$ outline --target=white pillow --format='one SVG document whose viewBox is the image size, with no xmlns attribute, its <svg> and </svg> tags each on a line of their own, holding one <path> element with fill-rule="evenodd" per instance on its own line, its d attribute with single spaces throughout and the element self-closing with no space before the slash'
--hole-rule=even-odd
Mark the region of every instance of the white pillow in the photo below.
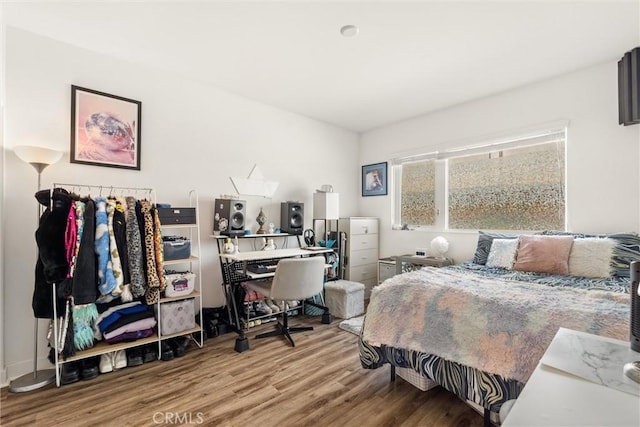
<svg viewBox="0 0 640 427">
<path fill-rule="evenodd" d="M 603 238 L 576 238 L 571 249 L 568 262 L 569 270 L 569 275 L 581 277 L 602 278 L 606 278 L 611 277 L 612 271 L 611 261 L 616 243 L 615 239 Z"/>
<path fill-rule="evenodd" d="M 513 265 L 515 261 L 515 257 L 519 242 L 518 239 L 493 239 L 486 264 L 487 267 L 499 267 L 508 269 L 512 269 Z"/>
</svg>

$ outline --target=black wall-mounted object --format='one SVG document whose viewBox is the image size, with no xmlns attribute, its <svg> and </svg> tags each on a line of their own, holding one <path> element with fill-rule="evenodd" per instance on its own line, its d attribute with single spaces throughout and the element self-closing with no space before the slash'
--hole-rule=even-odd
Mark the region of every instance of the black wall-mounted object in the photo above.
<svg viewBox="0 0 640 427">
<path fill-rule="evenodd" d="M 288 201 L 281 203 L 281 231 L 285 233 L 296 235 L 303 235 L 304 217 L 304 205 L 302 202 Z"/>
<path fill-rule="evenodd" d="M 619 119 L 619 124 L 627 126 L 640 123 L 640 47 L 637 47 L 625 53 L 618 63 L 618 97 Z"/>
<path fill-rule="evenodd" d="M 630 331 L 630 349 L 640 353 L 640 295 L 638 295 L 638 291 L 640 279 L 640 261 L 635 261 L 630 263 L 630 270 L 632 286 L 631 287 L 631 308 Z"/>
</svg>

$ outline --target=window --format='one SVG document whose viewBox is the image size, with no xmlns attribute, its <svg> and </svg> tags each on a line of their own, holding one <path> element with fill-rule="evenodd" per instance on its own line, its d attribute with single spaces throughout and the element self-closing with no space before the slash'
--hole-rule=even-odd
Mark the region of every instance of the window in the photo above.
<svg viewBox="0 0 640 427">
<path fill-rule="evenodd" d="M 436 219 L 435 186 L 435 179 L 436 161 L 433 159 L 425 160 L 407 163 L 402 166 L 402 195 L 400 212 L 401 212 L 401 224 L 428 225 L 435 225 Z"/>
<path fill-rule="evenodd" d="M 442 152 L 436 152 L 394 160 L 395 196 L 393 221 L 396 227 L 411 228 L 518 230 L 565 229 L 565 151 L 566 129 L 541 132 L 500 141 Z M 439 217 L 439 211 L 447 214 Z"/>
</svg>

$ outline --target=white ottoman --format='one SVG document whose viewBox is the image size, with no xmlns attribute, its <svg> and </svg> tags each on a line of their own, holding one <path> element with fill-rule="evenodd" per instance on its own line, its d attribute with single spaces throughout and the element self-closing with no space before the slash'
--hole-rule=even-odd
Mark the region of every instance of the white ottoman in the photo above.
<svg viewBox="0 0 640 427">
<path fill-rule="evenodd" d="M 361 283 L 343 280 L 338 280 L 325 283 L 325 303 L 333 316 L 346 319 L 360 315 L 364 313 L 364 299 L 365 285 Z"/>
</svg>

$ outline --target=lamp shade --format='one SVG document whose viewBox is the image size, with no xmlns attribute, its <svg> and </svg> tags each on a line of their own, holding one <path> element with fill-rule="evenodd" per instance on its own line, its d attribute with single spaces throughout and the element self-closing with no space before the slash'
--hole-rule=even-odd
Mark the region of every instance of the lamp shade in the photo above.
<svg viewBox="0 0 640 427">
<path fill-rule="evenodd" d="M 430 243 L 430 247 L 433 254 L 443 258 L 445 253 L 449 250 L 449 244 L 445 237 L 440 236 L 436 236 Z"/>
<path fill-rule="evenodd" d="M 30 164 L 35 164 L 50 165 L 55 163 L 61 159 L 63 152 L 43 147 L 33 146 L 16 146 L 14 149 L 15 154 L 23 161 Z"/>
</svg>

